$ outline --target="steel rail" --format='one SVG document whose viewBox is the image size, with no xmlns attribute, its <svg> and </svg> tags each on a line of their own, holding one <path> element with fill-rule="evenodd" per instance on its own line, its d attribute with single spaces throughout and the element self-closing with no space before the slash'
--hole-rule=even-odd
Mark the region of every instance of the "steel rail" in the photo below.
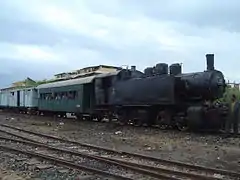
<svg viewBox="0 0 240 180">
<path fill-rule="evenodd" d="M 95 156 L 97 155 L 91 155 L 84 153 L 77 152 L 66 149 L 61 148 L 57 148 L 53 146 L 47 145 L 42 143 L 26 141 L 18 140 L 13 139 L 4 137 L 0 137 L 0 139 L 1 139 L 18 142 L 27 144 L 47 148 L 49 149 L 58 151 L 71 154 L 72 155 L 74 155 L 84 157 L 91 159 L 97 160 L 102 162 L 119 166 L 130 169 L 143 174 L 158 178 L 164 179 L 175 180 L 179 180 L 179 179 L 168 176 L 162 175 L 153 171 L 151 171 L 132 166 L 120 163 L 115 159 L 111 160 L 105 157 Z"/>
<path fill-rule="evenodd" d="M 205 171 L 211 173 L 215 173 L 229 176 L 236 177 L 240 177 L 240 173 L 232 171 L 220 169 L 205 167 L 206 166 L 195 165 L 187 163 L 176 161 L 167 160 L 154 157 L 145 155 L 143 154 L 133 153 L 125 151 L 120 151 L 108 148 L 98 146 L 79 142 L 61 138 L 56 136 L 39 133 L 31 131 L 5 124 L 0 124 L 0 126 L 9 128 L 35 135 L 39 136 L 53 139 L 64 142 L 68 143 L 72 143 L 81 146 L 91 148 L 99 150 L 103 150 L 105 151 L 119 154 L 132 156 L 145 159 L 154 161 L 165 164 L 182 167 L 183 168 L 188 168 L 194 170 L 200 170 Z"/>
<path fill-rule="evenodd" d="M 39 153 L 27 151 L 25 151 L 7 146 L 0 145 L 0 149 L 4 151 L 11 151 L 35 157 L 44 159 L 48 161 L 51 161 L 57 164 L 62 165 L 66 167 L 80 171 L 85 171 L 96 174 L 102 175 L 106 177 L 112 177 L 117 179 L 126 180 L 132 180 L 134 179 L 130 178 L 114 174 L 104 171 L 89 167 L 86 166 L 73 163 L 70 161 L 65 160 L 58 158 L 46 155 Z"/>
<path fill-rule="evenodd" d="M 207 176 L 192 173 L 188 173 L 174 170 L 163 168 L 146 165 L 130 162 L 124 160 L 120 160 L 115 158 L 103 157 L 96 155 L 91 155 L 84 153 L 79 152 L 70 150 L 63 148 L 57 148 L 53 146 L 42 143 L 34 142 L 19 140 L 14 139 L 0 136 L 0 139 L 10 141 L 27 144 L 29 145 L 33 145 L 41 147 L 66 153 L 73 155 L 90 158 L 91 159 L 98 160 L 104 162 L 110 163 L 115 165 L 120 166 L 134 170 L 136 170 L 136 168 L 135 167 L 143 169 L 142 171 L 141 169 L 141 173 L 147 174 L 151 176 L 153 175 L 155 178 L 156 174 L 153 174 L 145 170 L 147 169 L 151 171 L 155 171 L 159 173 L 168 174 L 173 175 L 186 177 L 195 179 L 212 180 L 221 180 L 218 178 Z M 176 179 L 177 178 L 166 177 L 164 176 L 160 178 L 172 179 Z M 131 166 L 130 168 L 128 167 Z"/>
</svg>

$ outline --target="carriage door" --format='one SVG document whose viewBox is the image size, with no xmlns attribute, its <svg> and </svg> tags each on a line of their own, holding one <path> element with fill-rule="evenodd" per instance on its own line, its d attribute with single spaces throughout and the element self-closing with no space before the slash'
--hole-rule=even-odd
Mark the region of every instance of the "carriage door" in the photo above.
<svg viewBox="0 0 240 180">
<path fill-rule="evenodd" d="M 17 91 L 17 107 L 21 106 L 20 105 L 20 91 Z"/>
</svg>

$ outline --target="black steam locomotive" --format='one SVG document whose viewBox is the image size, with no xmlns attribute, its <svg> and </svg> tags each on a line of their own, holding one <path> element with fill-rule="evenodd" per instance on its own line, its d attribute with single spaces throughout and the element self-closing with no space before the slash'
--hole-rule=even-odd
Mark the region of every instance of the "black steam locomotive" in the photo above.
<svg viewBox="0 0 240 180">
<path fill-rule="evenodd" d="M 220 103 L 215 102 L 217 99 L 222 97 L 225 91 L 226 84 L 222 72 L 214 69 L 214 54 L 206 54 L 207 62 L 207 70 L 202 72 L 192 73 L 182 73 L 181 64 L 172 64 L 169 68 L 167 64 L 161 63 L 151 68 L 146 68 L 144 72 L 139 72 L 134 66 L 130 69 L 120 69 L 115 72 L 105 74 L 101 74 L 63 81 L 43 84 L 36 87 L 0 91 L 0 107 L 6 109 L 14 109 L 18 112 L 47 115 L 51 114 L 64 116 L 67 112 L 75 115 L 80 119 L 96 119 L 100 121 L 107 116 L 108 119 L 118 119 L 120 123 L 125 124 L 130 122 L 139 125 L 143 124 L 160 126 L 161 128 L 176 127 L 180 130 L 185 130 L 190 128 L 201 129 L 219 129 L 224 123 L 227 111 L 226 107 Z"/>
<path fill-rule="evenodd" d="M 96 78 L 95 83 L 96 114 L 102 114 L 98 111 L 107 112 L 109 118 L 116 118 L 123 124 L 131 122 L 139 125 L 144 124 L 160 126 L 162 128 L 176 127 L 180 130 L 185 130 L 190 128 L 195 129 L 220 129 L 225 120 L 226 112 L 226 107 L 214 101 L 222 97 L 225 91 L 226 84 L 225 82 L 223 73 L 214 68 L 214 54 L 206 54 L 207 66 L 207 70 L 195 73 L 187 73 L 183 74 L 181 68 L 181 64 L 172 64 L 168 69 L 168 65 L 163 63 L 159 64 L 152 68 L 146 68 L 144 73 L 137 71 L 133 66 L 131 70 L 124 69 L 110 76 L 103 75 Z"/>
</svg>

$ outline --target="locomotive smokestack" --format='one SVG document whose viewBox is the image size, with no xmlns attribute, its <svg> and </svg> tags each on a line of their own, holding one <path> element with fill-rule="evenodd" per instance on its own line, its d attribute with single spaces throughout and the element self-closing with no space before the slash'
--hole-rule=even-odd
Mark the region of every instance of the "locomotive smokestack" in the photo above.
<svg viewBox="0 0 240 180">
<path fill-rule="evenodd" d="M 207 68 L 208 71 L 214 70 L 214 54 L 206 54 Z"/>
</svg>

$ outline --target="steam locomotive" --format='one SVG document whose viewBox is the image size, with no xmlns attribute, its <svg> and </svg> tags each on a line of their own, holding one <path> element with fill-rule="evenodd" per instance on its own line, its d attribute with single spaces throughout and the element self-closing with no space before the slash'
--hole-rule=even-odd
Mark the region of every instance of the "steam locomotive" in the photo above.
<svg viewBox="0 0 240 180">
<path fill-rule="evenodd" d="M 32 87 L 17 89 L 4 89 L 0 91 L 0 109 L 10 109 L 18 112 L 35 114 L 40 115 L 56 115 L 65 116 L 67 112 L 76 115 L 78 119 L 86 119 L 91 120 L 96 119 L 99 121 L 106 117 L 110 120 L 117 119 L 121 124 L 132 123 L 139 125 L 145 124 L 158 126 L 163 129 L 171 127 L 176 127 L 180 130 L 195 129 L 219 129 L 224 123 L 227 112 L 226 106 L 220 103 L 214 102 L 223 96 L 226 85 L 223 73 L 214 68 L 214 54 L 206 54 L 207 68 L 204 72 L 186 73 L 182 73 L 182 69 L 180 64 L 173 64 L 169 66 L 163 63 L 158 64 L 154 67 L 147 68 L 142 72 L 138 71 L 134 65 L 131 69 L 120 69 L 115 72 L 95 75 L 62 81 L 43 84 L 36 87 Z"/>
<path fill-rule="evenodd" d="M 176 127 L 181 131 L 189 129 L 219 129 L 224 123 L 227 113 L 226 106 L 215 102 L 217 99 L 222 97 L 225 91 L 226 84 L 223 73 L 214 68 L 214 54 L 206 54 L 207 70 L 200 72 L 182 74 L 181 65 L 179 64 L 172 64 L 169 68 L 169 74 L 168 71 L 168 65 L 163 63 L 159 64 L 152 68 L 145 68 L 144 73 L 136 72 L 135 67 L 134 67 L 129 71 L 121 71 L 117 74 L 108 78 L 108 86 L 103 86 L 102 93 L 96 89 L 97 94 L 96 94 L 97 106 L 96 110 L 100 107 L 109 111 L 111 115 L 119 120 L 123 124 L 130 122 L 137 124 L 159 125 L 158 126 L 163 129 L 171 127 Z M 99 84 L 105 80 L 105 84 L 107 80 L 103 78 L 96 79 L 96 83 Z"/>
</svg>

